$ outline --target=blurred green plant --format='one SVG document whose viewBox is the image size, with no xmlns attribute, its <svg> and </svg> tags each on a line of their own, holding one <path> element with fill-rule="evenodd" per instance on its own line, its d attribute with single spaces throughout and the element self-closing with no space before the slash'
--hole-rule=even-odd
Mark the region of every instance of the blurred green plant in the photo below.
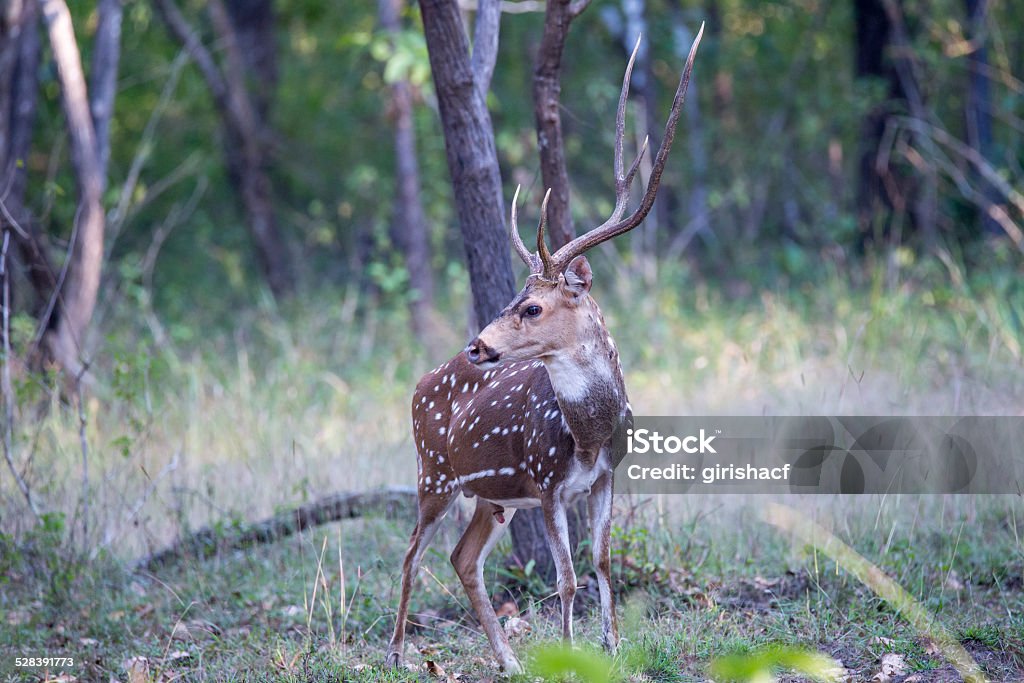
<svg viewBox="0 0 1024 683">
<path fill-rule="evenodd" d="M 783 645 L 771 645 L 752 652 L 735 653 L 718 657 L 712 660 L 709 666 L 710 676 L 718 683 L 773 683 L 778 680 L 778 674 L 785 671 L 791 671 L 820 682 L 832 682 L 840 680 L 843 669 L 835 660 L 828 656 L 805 648 Z"/>
</svg>

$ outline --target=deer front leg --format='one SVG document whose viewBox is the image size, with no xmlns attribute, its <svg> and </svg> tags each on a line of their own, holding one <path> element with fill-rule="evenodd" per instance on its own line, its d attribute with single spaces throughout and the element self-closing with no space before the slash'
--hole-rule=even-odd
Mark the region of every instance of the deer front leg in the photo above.
<svg viewBox="0 0 1024 683">
<path fill-rule="evenodd" d="M 500 666 L 509 673 L 522 673 L 523 669 L 514 654 L 491 603 L 484 584 L 483 567 L 486 558 L 514 515 L 515 509 L 504 509 L 478 497 L 475 513 L 473 517 L 451 556 L 451 561 L 485 632 Z M 504 520 L 499 522 L 499 514 Z"/>
<path fill-rule="evenodd" d="M 422 556 L 455 497 L 455 493 L 449 493 L 445 497 L 427 496 L 421 490 L 419 499 L 418 520 L 413 531 L 403 565 L 400 599 L 394 632 L 386 654 L 385 665 L 398 668 L 403 659 L 405 634 L 411 588 L 416 576 Z"/>
<path fill-rule="evenodd" d="M 607 472 L 595 481 L 588 499 L 589 518 L 593 543 L 593 562 L 596 569 L 601 605 L 602 629 L 602 645 L 606 651 L 614 654 L 618 644 L 618 637 L 614 595 L 611 588 L 610 555 L 610 541 L 613 483 L 613 473 Z"/>
<path fill-rule="evenodd" d="M 573 603 L 576 590 L 576 577 L 573 565 L 568 530 L 566 506 L 558 492 L 543 501 L 542 506 L 548 543 L 556 569 L 557 577 L 557 586 L 561 602 L 562 630 L 563 637 L 570 645 L 573 640 Z"/>
</svg>

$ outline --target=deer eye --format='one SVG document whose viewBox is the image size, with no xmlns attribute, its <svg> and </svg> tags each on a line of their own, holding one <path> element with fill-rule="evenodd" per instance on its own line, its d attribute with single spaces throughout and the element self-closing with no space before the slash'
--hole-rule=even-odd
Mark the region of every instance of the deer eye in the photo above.
<svg viewBox="0 0 1024 683">
<path fill-rule="evenodd" d="M 542 311 L 541 307 L 537 305 L 529 305 L 524 311 L 524 317 L 535 317 L 539 316 Z"/>
</svg>

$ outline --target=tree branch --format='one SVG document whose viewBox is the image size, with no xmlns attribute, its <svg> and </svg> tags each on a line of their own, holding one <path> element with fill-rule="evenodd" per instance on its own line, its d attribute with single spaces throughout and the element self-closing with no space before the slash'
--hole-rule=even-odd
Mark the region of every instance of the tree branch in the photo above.
<svg viewBox="0 0 1024 683">
<path fill-rule="evenodd" d="M 499 43 L 501 8 L 500 0 L 479 0 L 477 10 L 471 64 L 472 71 L 478 88 L 485 98 L 490 86 L 495 66 Z"/>
<path fill-rule="evenodd" d="M 154 6 L 172 35 L 181 44 L 200 70 L 215 101 L 219 107 L 228 110 L 228 88 L 223 75 L 212 55 L 201 41 L 198 33 L 188 23 L 173 0 L 153 0 Z"/>
<path fill-rule="evenodd" d="M 224 550 L 243 549 L 276 541 L 311 527 L 345 519 L 357 518 L 373 513 L 389 516 L 411 512 L 415 506 L 416 494 L 412 488 L 391 488 L 365 493 L 339 493 L 251 524 L 243 524 L 230 534 L 213 527 L 206 527 L 177 541 L 167 548 L 141 560 L 138 565 L 140 570 L 152 571 L 188 557 L 204 559 Z"/>
<path fill-rule="evenodd" d="M 100 175 L 100 182 L 105 190 L 110 152 L 109 130 L 115 102 L 120 49 L 121 28 L 123 11 L 121 0 L 98 0 L 98 22 L 94 40 L 90 76 L 90 86 L 91 96 L 90 109 L 96 136 L 97 153 Z"/>
</svg>

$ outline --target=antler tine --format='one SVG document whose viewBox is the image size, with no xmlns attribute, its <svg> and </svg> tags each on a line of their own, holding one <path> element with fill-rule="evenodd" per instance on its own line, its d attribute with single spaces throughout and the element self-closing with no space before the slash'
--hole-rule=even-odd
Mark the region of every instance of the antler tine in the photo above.
<svg viewBox="0 0 1024 683">
<path fill-rule="evenodd" d="M 627 64 L 620 93 L 616 114 L 616 122 L 614 156 L 614 172 L 617 185 L 623 178 L 623 144 L 625 129 L 625 113 L 631 81 L 631 75 L 642 40 L 642 34 L 638 34 L 636 42 Z"/>
<path fill-rule="evenodd" d="M 545 194 L 541 207 L 541 214 L 538 226 L 537 235 L 537 254 L 542 268 L 542 272 L 545 278 L 555 278 L 558 274 L 547 247 L 545 237 L 545 230 L 547 222 L 547 209 L 551 191 L 550 187 Z"/>
<path fill-rule="evenodd" d="M 518 184 L 512 202 L 510 220 L 510 236 L 514 249 L 527 266 L 530 268 L 531 272 L 539 272 L 539 263 L 536 257 L 529 252 L 522 240 L 518 230 L 517 219 L 517 209 L 518 197 L 522 186 Z"/>
<path fill-rule="evenodd" d="M 624 131 L 622 120 L 617 118 L 616 175 L 616 206 L 611 218 L 602 225 L 580 236 L 556 251 L 552 258 L 557 269 L 563 268 L 574 258 L 600 243 L 609 240 L 634 228 L 642 222 L 653 206 L 667 157 L 672 145 L 682 106 L 691 76 L 694 61 L 704 30 L 703 22 L 693 42 L 671 106 L 662 141 L 656 154 L 647 187 L 640 204 L 634 212 L 624 219 L 620 219 L 628 196 L 627 178 L 621 176 L 620 131 Z M 642 155 L 646 149 L 646 141 L 627 176 L 630 182 L 633 178 Z M 620 97 L 620 112 L 624 112 L 624 103 Z M 632 66 L 632 57 L 626 73 Z M 620 177 L 625 189 L 620 184 Z"/>
</svg>

